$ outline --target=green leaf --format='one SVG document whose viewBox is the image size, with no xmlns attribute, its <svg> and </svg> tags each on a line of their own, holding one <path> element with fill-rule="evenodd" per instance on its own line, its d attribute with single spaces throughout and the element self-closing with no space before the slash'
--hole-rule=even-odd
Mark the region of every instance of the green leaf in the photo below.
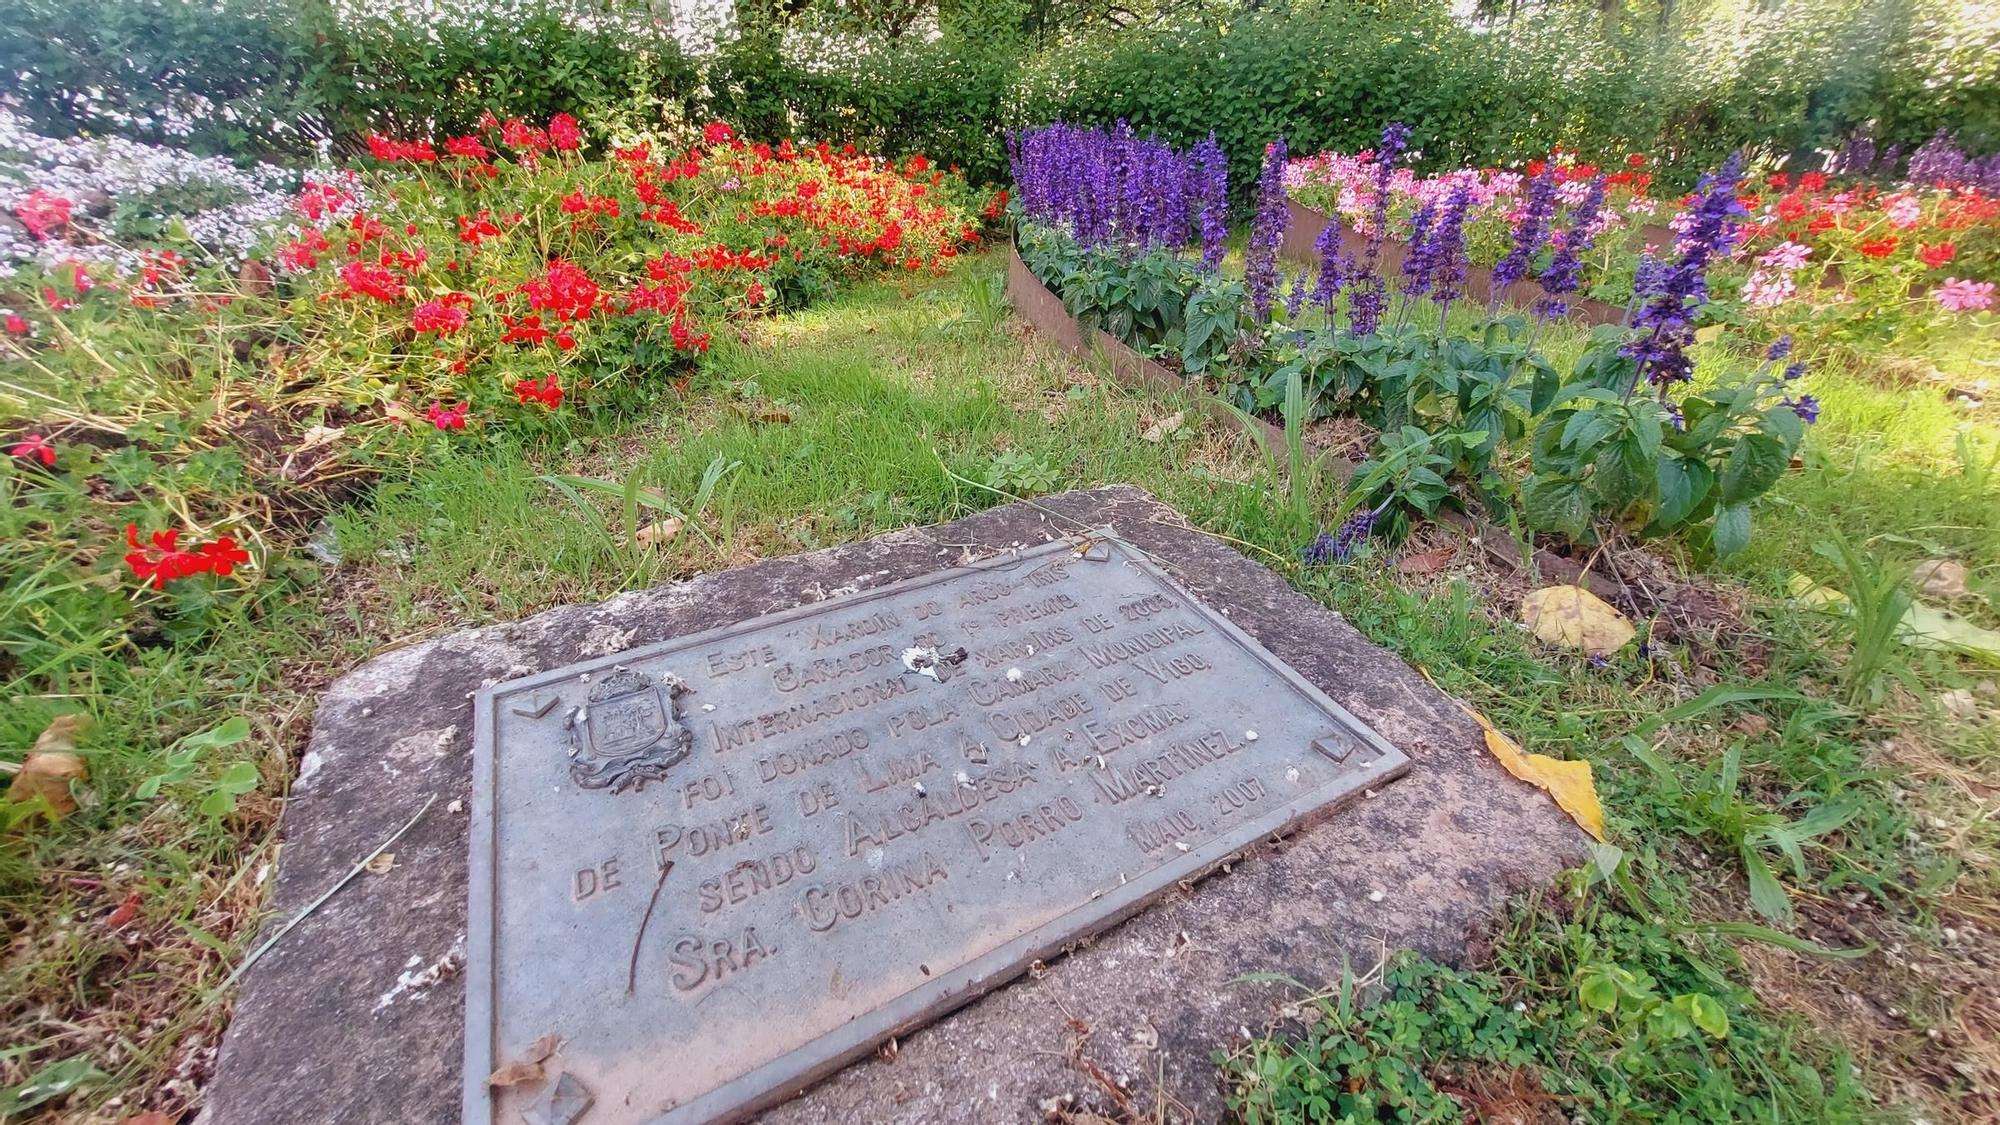
<svg viewBox="0 0 2000 1125">
<path fill-rule="evenodd" d="M 1525 521 L 1533 528 L 1556 532 L 1574 538 L 1582 536 L 1588 518 L 1589 506 L 1580 482 L 1565 478 L 1549 478 L 1537 476 L 1530 479 L 1525 486 L 1523 500 Z"/>
<path fill-rule="evenodd" d="M 1587 971 L 1579 982 L 1579 1001 L 1585 1008 L 1608 1013 L 1616 1009 L 1619 990 L 1616 981 L 1603 967 Z"/>
<path fill-rule="evenodd" d="M 1695 460 L 1663 456 L 1655 465 L 1655 479 L 1658 499 L 1651 526 L 1661 531 L 1670 531 L 1686 520 L 1697 508 L 1713 486 L 1714 474 L 1705 463 Z"/>
<path fill-rule="evenodd" d="M 1746 870 L 1752 906 L 1760 914 L 1775 924 L 1789 926 L 1793 919 L 1793 909 L 1789 897 L 1761 855 L 1753 847 L 1745 846 L 1739 849 Z"/>
<path fill-rule="evenodd" d="M 252 762 L 236 762 L 226 768 L 216 781 L 216 787 L 232 794 L 243 794 L 255 789 L 259 780 L 258 770 Z"/>
<path fill-rule="evenodd" d="M 1673 997 L 1672 1005 L 1684 1014 L 1690 1022 L 1714 1038 L 1725 1038 L 1729 1033 L 1729 1019 L 1726 1011 L 1719 1002 L 1709 995 L 1701 993 L 1690 993 Z"/>
<path fill-rule="evenodd" d="M 185 749 L 211 749 L 225 747 L 243 741 L 249 736 L 251 728 L 247 718 L 237 715 L 208 730 L 191 735 L 179 741 L 178 746 Z"/>
<path fill-rule="evenodd" d="M 1713 546 L 1718 557 L 1727 556 L 1739 551 L 1748 544 L 1751 528 L 1751 516 L 1747 505 L 1735 504 L 1723 508 L 1716 514 L 1713 533 Z"/>
<path fill-rule="evenodd" d="M 1779 479 L 1789 464 L 1789 455 L 1781 442 L 1765 433 L 1752 433 L 1742 436 L 1731 451 L 1718 478 L 1721 503 L 1726 506 L 1739 505 L 1764 493 Z"/>
<path fill-rule="evenodd" d="M 198 812 L 213 819 L 219 819 L 233 812 L 236 806 L 236 795 L 224 789 L 216 789 L 208 794 L 198 806 Z"/>
</svg>

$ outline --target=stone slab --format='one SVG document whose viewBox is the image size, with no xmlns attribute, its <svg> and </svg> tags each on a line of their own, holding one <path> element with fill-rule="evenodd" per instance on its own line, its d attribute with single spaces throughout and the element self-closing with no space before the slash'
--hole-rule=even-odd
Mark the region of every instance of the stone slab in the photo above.
<svg viewBox="0 0 2000 1125">
<path fill-rule="evenodd" d="M 1107 529 L 496 685 L 475 698 L 465 1119 L 512 1122 L 537 1090 L 490 1090 L 485 1076 L 553 1033 L 564 1042 L 561 1071 L 598 1101 L 590 1121 L 682 1123 L 736 1118 L 783 1100 L 820 1078 L 996 987 L 1241 851 L 1388 784 L 1407 769 L 1407 758 Z"/>
<path fill-rule="evenodd" d="M 1485 754 L 1476 724 L 1411 669 L 1282 581 L 1133 487 L 1113 486 L 1000 507 L 943 525 L 902 531 L 845 547 L 775 560 L 448 637 L 379 656 L 342 679 L 324 696 L 287 810 L 271 908 L 274 926 L 323 892 L 435 795 L 439 803 L 396 844 L 396 868 L 358 880 L 324 903 L 245 975 L 203 1116 L 218 1125 L 273 1122 L 447 1122 L 460 1119 L 473 696 L 481 687 L 885 584 L 1104 526 L 1146 551 L 1169 575 L 1413 759 L 1410 775 L 1316 827 L 1244 851 L 1223 873 L 1175 892 L 1083 946 L 763 1113 L 763 1121 L 977 1122 L 1034 1120 L 1044 1099 L 1065 1095 L 1108 1110 L 1112 1101 L 1075 1060 L 1128 1085 L 1137 1104 L 1180 1121 L 1223 1117 L 1211 1052 L 1276 1023 L 1298 994 L 1283 983 L 1237 983 L 1245 973 L 1276 973 L 1315 985 L 1399 947 L 1454 961 L 1511 896 L 1583 860 L 1584 838 L 1540 792 L 1508 776 Z"/>
</svg>

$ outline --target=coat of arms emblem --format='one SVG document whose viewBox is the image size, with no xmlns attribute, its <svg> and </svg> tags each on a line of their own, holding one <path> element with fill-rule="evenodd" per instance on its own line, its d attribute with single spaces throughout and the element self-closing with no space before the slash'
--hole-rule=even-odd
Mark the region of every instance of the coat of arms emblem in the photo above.
<svg viewBox="0 0 2000 1125">
<path fill-rule="evenodd" d="M 613 793 L 642 790 L 646 783 L 663 779 L 671 768 L 689 755 L 694 738 L 676 713 L 674 698 L 684 689 L 676 682 L 664 684 L 638 671 L 618 669 L 592 685 L 581 719 L 571 718 L 571 779 L 585 789 L 608 789 Z"/>
</svg>

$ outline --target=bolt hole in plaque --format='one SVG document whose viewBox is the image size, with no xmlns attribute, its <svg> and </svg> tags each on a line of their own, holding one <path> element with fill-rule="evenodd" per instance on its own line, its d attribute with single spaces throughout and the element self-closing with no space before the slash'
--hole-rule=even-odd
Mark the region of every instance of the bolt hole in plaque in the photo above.
<svg viewBox="0 0 2000 1125">
<path fill-rule="evenodd" d="M 737 1119 L 782 1100 L 879 1045 L 985 992 L 1240 850 L 1403 774 L 1407 758 L 1108 530 L 490 687 L 476 697 L 464 1116 L 468 1122 L 690 1122 Z M 494 1088 L 487 1076 L 556 1036 L 543 1083 Z"/>
</svg>

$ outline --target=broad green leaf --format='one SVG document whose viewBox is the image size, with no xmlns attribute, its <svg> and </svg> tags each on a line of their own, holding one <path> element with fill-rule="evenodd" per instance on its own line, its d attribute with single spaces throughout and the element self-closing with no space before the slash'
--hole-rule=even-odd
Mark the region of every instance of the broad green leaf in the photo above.
<svg viewBox="0 0 2000 1125">
<path fill-rule="evenodd" d="M 1675 1008 L 1680 1010 L 1693 1024 L 1714 1038 L 1725 1038 L 1729 1033 L 1729 1019 L 1726 1011 L 1719 1002 L 1709 995 L 1701 993 L 1690 993 L 1674 997 L 1672 1003 Z"/>
<path fill-rule="evenodd" d="M 1726 506 L 1738 505 L 1763 494 L 1780 478 L 1789 464 L 1789 455 L 1781 442 L 1766 433 L 1752 433 L 1742 436 L 1731 451 L 1718 478 L 1721 502 Z"/>
<path fill-rule="evenodd" d="M 1718 557 L 1727 556 L 1739 551 L 1748 544 L 1751 530 L 1751 516 L 1747 505 L 1733 504 L 1723 508 L 1716 514 L 1713 533 L 1713 546 Z"/>
</svg>

